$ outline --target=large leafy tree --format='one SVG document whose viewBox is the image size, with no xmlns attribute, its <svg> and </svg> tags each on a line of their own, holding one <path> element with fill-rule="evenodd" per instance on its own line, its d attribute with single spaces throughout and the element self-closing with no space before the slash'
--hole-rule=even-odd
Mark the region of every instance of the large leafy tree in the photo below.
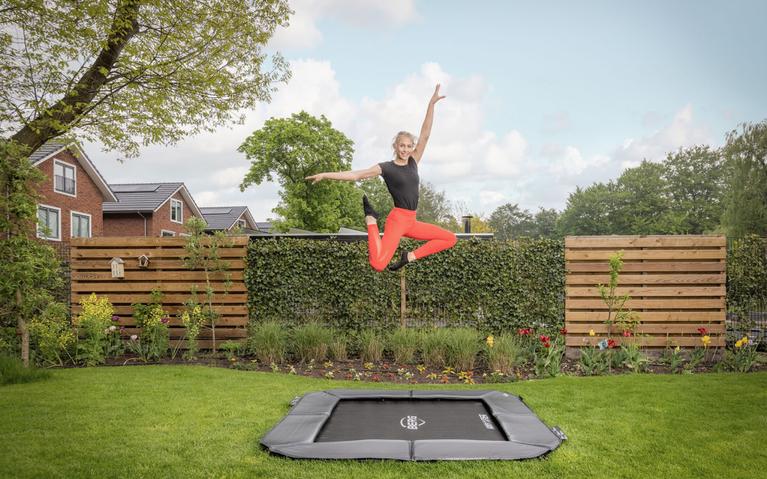
<svg viewBox="0 0 767 479">
<path fill-rule="evenodd" d="M 239 120 L 237 112 L 268 100 L 276 82 L 285 81 L 288 75 L 286 62 L 278 55 L 268 57 L 263 48 L 277 27 L 286 25 L 290 11 L 286 0 L 115 0 L 65 1 L 5 0 L 0 13 L 0 134 L 33 151 L 48 140 L 72 131 L 86 139 L 97 139 L 111 149 L 137 155 L 139 143 L 173 143 L 184 136 Z"/>
<path fill-rule="evenodd" d="M 669 153 L 663 164 L 663 177 L 667 183 L 668 199 L 670 203 L 670 223 L 676 223 L 676 232 L 687 234 L 701 234 L 715 231 L 718 227 L 722 214 L 723 174 L 723 165 L 719 151 L 704 145 L 681 149 L 674 153 Z"/>
<path fill-rule="evenodd" d="M 438 225 L 455 232 L 461 228 L 452 213 L 453 207 L 445 192 L 437 190 L 432 183 L 422 181 L 419 185 L 419 191 L 418 210 L 417 217 L 419 221 Z"/>
<path fill-rule="evenodd" d="M 612 181 L 606 184 L 600 182 L 583 189 L 576 187 L 576 191 L 569 195 L 566 207 L 558 219 L 557 228 L 562 236 L 569 235 L 599 235 L 616 233 L 611 223 L 611 215 L 615 209 L 616 197 L 616 185 Z"/>
<path fill-rule="evenodd" d="M 734 130 L 727 135 L 726 145 L 722 148 L 725 164 L 725 187 L 723 225 L 729 235 L 738 236 L 749 234 L 767 235 L 767 120 L 758 123 L 741 125 L 740 131 Z"/>
<path fill-rule="evenodd" d="M 327 181 L 312 183 L 305 180 L 307 176 L 322 172 L 342 171 L 351 169 L 353 142 L 341 132 L 333 128 L 331 122 L 323 116 L 317 118 L 303 111 L 288 118 L 272 118 L 266 121 L 263 127 L 250 135 L 239 148 L 252 164 L 240 186 L 243 191 L 252 184 L 258 185 L 265 181 L 277 181 L 282 188 L 280 192 L 281 201 L 273 211 L 281 217 L 273 223 L 277 229 L 283 231 L 293 228 L 300 228 L 318 232 L 336 232 L 339 227 L 357 227 L 364 224 L 360 190 L 356 189 L 352 182 L 338 181 Z"/>
<path fill-rule="evenodd" d="M 639 166 L 625 170 L 618 179 L 615 195 L 615 208 L 610 216 L 610 222 L 614 231 L 618 234 L 638 235 L 643 234 L 661 234 L 675 232 L 676 226 L 669 223 L 670 204 L 668 200 L 668 189 L 667 184 L 663 177 L 663 165 L 645 160 Z"/>
<path fill-rule="evenodd" d="M 496 239 L 503 240 L 507 240 L 522 236 L 533 236 L 535 231 L 533 217 L 528 210 L 520 208 L 518 204 L 507 203 L 495 209 L 491 214 L 488 220 L 488 224 L 495 232 Z"/>
</svg>

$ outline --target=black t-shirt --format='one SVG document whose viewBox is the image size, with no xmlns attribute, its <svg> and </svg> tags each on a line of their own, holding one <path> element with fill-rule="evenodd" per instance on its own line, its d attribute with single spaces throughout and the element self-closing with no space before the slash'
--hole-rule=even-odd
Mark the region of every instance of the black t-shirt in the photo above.
<svg viewBox="0 0 767 479">
<path fill-rule="evenodd" d="M 382 171 L 382 176 L 393 199 L 395 207 L 416 211 L 417 208 L 419 195 L 419 179 L 417 162 L 412 156 L 409 157 L 407 165 L 400 166 L 391 161 L 379 163 Z"/>
</svg>

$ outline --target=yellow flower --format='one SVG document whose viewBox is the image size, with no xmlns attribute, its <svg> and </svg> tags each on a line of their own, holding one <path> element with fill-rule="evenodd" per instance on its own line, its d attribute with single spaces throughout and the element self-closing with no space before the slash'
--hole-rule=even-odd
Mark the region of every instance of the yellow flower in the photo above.
<svg viewBox="0 0 767 479">
<path fill-rule="evenodd" d="M 743 345 L 743 341 L 741 340 L 737 340 L 735 344 L 735 348 L 739 348 Z"/>
<path fill-rule="evenodd" d="M 680 346 L 676 346 L 675 351 L 676 352 L 680 352 L 680 348 L 681 350 Z"/>
<path fill-rule="evenodd" d="M 701 340 L 705 347 L 707 347 L 709 344 L 711 340 L 710 336 L 708 335 L 703 335 L 705 336 L 701 337 Z"/>
<path fill-rule="evenodd" d="M 747 336 L 744 336 L 741 340 L 743 344 L 744 345 L 745 345 L 749 344 L 749 340 Z"/>
<path fill-rule="evenodd" d="M 492 348 L 494 344 L 494 337 L 491 335 L 490 335 L 486 338 L 486 342 L 489 348 Z"/>
<path fill-rule="evenodd" d="M 589 332 L 589 336 L 593 337 L 597 333 L 595 333 L 594 329 L 591 329 Z"/>
</svg>

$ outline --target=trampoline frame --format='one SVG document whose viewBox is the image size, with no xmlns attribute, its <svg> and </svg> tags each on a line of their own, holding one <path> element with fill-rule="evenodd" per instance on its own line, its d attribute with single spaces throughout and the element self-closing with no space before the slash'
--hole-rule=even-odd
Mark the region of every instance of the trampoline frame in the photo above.
<svg viewBox="0 0 767 479">
<path fill-rule="evenodd" d="M 497 391 L 365 390 L 336 389 L 309 393 L 296 400 L 288 414 L 263 437 L 260 443 L 272 453 L 294 458 L 323 459 L 389 459 L 414 461 L 431 460 L 477 460 L 488 459 L 505 460 L 534 458 L 547 454 L 558 447 L 566 437 L 559 428 L 549 428 L 524 403 L 520 397 Z M 497 441 L 462 439 L 424 439 L 420 440 L 392 439 L 369 439 L 346 441 L 314 442 L 340 400 L 409 399 L 481 400 L 494 418 L 507 440 Z"/>
</svg>

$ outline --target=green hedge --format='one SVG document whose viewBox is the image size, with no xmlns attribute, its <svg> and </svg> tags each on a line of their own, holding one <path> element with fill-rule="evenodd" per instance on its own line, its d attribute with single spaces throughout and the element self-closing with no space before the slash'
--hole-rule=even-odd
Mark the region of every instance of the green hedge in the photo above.
<svg viewBox="0 0 767 479">
<path fill-rule="evenodd" d="M 540 239 L 516 241 L 461 241 L 453 248 L 405 267 L 407 290 L 408 317 L 413 323 L 423 325 L 466 325 L 494 333 L 525 327 L 556 329 L 562 327 L 564 316 L 564 246 L 561 240 Z M 296 324 L 316 320 L 352 332 L 366 328 L 391 329 L 400 322 L 400 273 L 375 272 L 367 262 L 367 241 L 353 242 L 322 241 L 288 238 L 254 240 L 249 246 L 246 282 L 249 292 L 250 321 L 281 320 Z M 418 243 L 406 239 L 400 246 L 411 251 Z"/>
<path fill-rule="evenodd" d="M 755 235 L 751 235 L 742 238 L 732 239 L 729 243 L 727 261 L 727 310 L 740 313 L 759 310 L 767 305 L 767 239 Z"/>
</svg>

